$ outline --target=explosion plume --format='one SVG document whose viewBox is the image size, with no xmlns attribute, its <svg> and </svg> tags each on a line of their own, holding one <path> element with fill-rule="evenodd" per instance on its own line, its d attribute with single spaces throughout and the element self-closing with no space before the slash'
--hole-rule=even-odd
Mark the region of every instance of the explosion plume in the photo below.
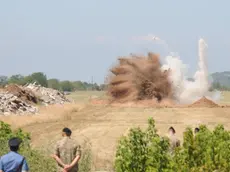
<svg viewBox="0 0 230 172">
<path fill-rule="evenodd" d="M 113 74 L 110 78 L 108 89 L 108 92 L 112 99 L 121 102 L 140 100 L 153 99 L 160 101 L 166 98 L 172 98 L 172 87 L 169 79 L 168 78 L 168 71 L 162 71 L 161 66 L 158 55 L 149 52 L 147 57 L 141 56 L 132 55 L 129 57 L 125 57 L 119 58 L 119 64 L 110 70 Z"/>
<path fill-rule="evenodd" d="M 212 92 L 209 91 L 210 83 L 208 79 L 208 71 L 207 67 L 205 54 L 207 46 L 204 40 L 200 38 L 199 43 L 199 56 L 198 69 L 193 78 L 195 81 L 190 81 L 187 79 L 186 72 L 187 69 L 179 57 L 175 56 L 167 56 L 165 60 L 167 62 L 163 65 L 161 65 L 158 54 L 149 53 L 147 57 L 143 56 L 132 55 L 128 57 L 119 58 L 119 64 L 114 67 L 110 70 L 112 74 L 110 78 L 109 77 L 108 92 L 109 96 L 116 102 L 130 102 L 140 100 L 156 100 L 159 102 L 163 100 L 171 100 L 176 103 L 183 104 L 189 104 L 194 102 L 198 100 L 204 96 L 210 99 L 215 101 L 220 98 L 220 93 L 216 91 Z"/>
</svg>

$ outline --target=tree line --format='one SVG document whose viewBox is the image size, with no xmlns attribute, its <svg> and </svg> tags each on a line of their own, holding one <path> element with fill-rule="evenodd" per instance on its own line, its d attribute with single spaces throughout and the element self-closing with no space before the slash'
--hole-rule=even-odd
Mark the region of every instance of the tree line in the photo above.
<svg viewBox="0 0 230 172">
<path fill-rule="evenodd" d="M 20 74 L 13 75 L 9 77 L 5 76 L 0 76 L 0 87 L 3 87 L 8 84 L 13 84 L 24 85 L 28 83 L 33 83 L 35 82 L 40 85 L 45 87 L 52 88 L 57 90 L 70 92 L 73 91 L 95 90 L 99 91 L 105 89 L 105 85 L 103 84 L 100 85 L 96 83 L 91 83 L 79 81 L 71 81 L 67 80 L 61 81 L 55 78 L 47 79 L 47 76 L 42 72 L 36 72 L 26 76 L 24 76 Z"/>
<path fill-rule="evenodd" d="M 55 89 L 62 91 L 70 91 L 68 92 L 75 91 L 94 90 L 101 91 L 99 90 L 104 90 L 106 89 L 106 85 L 104 84 L 91 83 L 79 81 L 71 81 L 67 80 L 61 81 L 55 78 L 47 79 L 47 76 L 42 72 L 36 72 L 26 76 L 24 76 L 19 74 L 13 75 L 9 77 L 5 76 L 0 76 L 0 87 L 3 87 L 8 84 L 13 84 L 24 85 L 28 83 L 33 83 L 35 82 L 42 86 Z M 230 86 L 224 86 L 222 85 L 218 82 L 213 82 L 210 89 L 211 90 L 230 91 Z"/>
<path fill-rule="evenodd" d="M 226 91 L 230 91 L 230 86 L 221 85 L 219 82 L 213 82 L 212 85 L 211 90 L 215 90 Z"/>
</svg>

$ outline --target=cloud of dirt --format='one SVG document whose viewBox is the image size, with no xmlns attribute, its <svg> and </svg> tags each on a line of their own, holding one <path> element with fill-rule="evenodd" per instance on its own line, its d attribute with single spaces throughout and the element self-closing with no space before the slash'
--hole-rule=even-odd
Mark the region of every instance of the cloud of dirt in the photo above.
<svg viewBox="0 0 230 172">
<path fill-rule="evenodd" d="M 159 56 L 150 52 L 147 57 L 142 56 L 132 55 L 128 57 L 119 58 L 119 63 L 114 67 L 111 70 L 112 75 L 110 75 L 108 83 L 108 94 L 114 101 L 119 102 L 127 102 L 139 100 L 150 100 L 154 99 L 159 102 L 164 99 L 172 100 L 177 103 L 182 104 L 189 104 L 194 102 L 198 100 L 204 96 L 216 102 L 220 97 L 219 91 L 211 92 L 209 90 L 210 85 L 208 71 L 206 61 L 205 51 L 207 46 L 204 40 L 200 38 L 199 43 L 199 56 L 198 69 L 193 78 L 195 81 L 189 81 L 186 75 L 187 67 L 178 56 L 167 56 L 165 60 L 166 63 L 162 66 L 159 60 Z M 157 37 L 157 41 L 161 39 Z"/>
<path fill-rule="evenodd" d="M 149 52 L 147 57 L 143 56 L 130 55 L 130 57 L 125 57 L 119 58 L 119 64 L 111 69 L 112 74 L 109 79 L 108 92 L 112 100 L 120 102 L 134 101 L 139 100 L 154 99 L 158 101 L 167 98 L 172 98 L 172 87 L 169 79 L 168 78 L 168 71 L 161 71 L 161 66 L 158 55 Z"/>
</svg>

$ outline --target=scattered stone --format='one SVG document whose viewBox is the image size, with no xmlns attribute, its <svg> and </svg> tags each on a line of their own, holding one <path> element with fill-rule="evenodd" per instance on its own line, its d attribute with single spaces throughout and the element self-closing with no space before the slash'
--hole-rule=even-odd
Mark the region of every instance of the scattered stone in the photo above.
<svg viewBox="0 0 230 172">
<path fill-rule="evenodd" d="M 0 92 L 0 114 L 6 115 L 14 113 L 15 114 L 21 114 L 30 113 L 34 114 L 39 111 L 38 110 L 36 107 L 29 104 L 24 101 L 13 94 L 5 92 Z"/>
<path fill-rule="evenodd" d="M 46 105 L 55 104 L 63 104 L 71 101 L 65 97 L 65 94 L 57 90 L 56 90 L 49 88 L 43 87 L 34 83 L 33 84 L 29 84 L 25 86 L 24 85 L 24 89 L 32 91 L 42 104 Z"/>
<path fill-rule="evenodd" d="M 12 94 L 28 103 L 32 103 L 37 104 L 38 102 L 38 100 L 34 93 L 30 90 L 25 89 L 21 86 L 19 86 L 15 84 L 9 84 L 11 85 L 7 85 L 5 88 L 5 92 L 7 92 Z"/>
<path fill-rule="evenodd" d="M 34 114 L 38 112 L 38 108 L 35 106 L 40 103 L 44 105 L 57 104 L 63 104 L 70 101 L 65 97 L 64 93 L 60 92 L 60 91 L 49 88 L 46 88 L 36 84 L 37 83 L 32 83 L 34 84 L 28 84 L 24 86 L 19 86 L 14 84 L 8 85 L 3 89 L 0 90 L 0 114 L 6 115 L 15 114 L 23 114 L 30 113 Z"/>
</svg>

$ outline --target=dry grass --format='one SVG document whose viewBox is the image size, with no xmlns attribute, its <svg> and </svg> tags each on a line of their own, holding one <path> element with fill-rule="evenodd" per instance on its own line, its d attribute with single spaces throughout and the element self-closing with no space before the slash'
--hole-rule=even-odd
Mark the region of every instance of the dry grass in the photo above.
<svg viewBox="0 0 230 172">
<path fill-rule="evenodd" d="M 52 105 L 45 107 L 40 107 L 39 112 L 39 114 L 31 115 L 32 114 L 25 115 L 21 115 L 23 116 L 17 115 L 1 116 L 0 119 L 1 120 L 12 125 L 14 128 L 21 127 L 34 124 L 50 122 L 71 120 L 71 115 L 79 111 L 85 107 L 85 105 L 72 103 L 73 104 L 57 105 Z"/>
<path fill-rule="evenodd" d="M 89 100 L 92 98 L 104 98 L 106 94 L 104 91 L 78 91 L 76 92 L 75 92 L 67 96 L 67 98 L 68 98 L 75 101 L 75 103 L 80 104 L 90 103 L 89 102 Z"/>
<path fill-rule="evenodd" d="M 224 91 L 222 92 L 221 103 L 226 104 L 230 104 L 230 91 Z"/>
</svg>

